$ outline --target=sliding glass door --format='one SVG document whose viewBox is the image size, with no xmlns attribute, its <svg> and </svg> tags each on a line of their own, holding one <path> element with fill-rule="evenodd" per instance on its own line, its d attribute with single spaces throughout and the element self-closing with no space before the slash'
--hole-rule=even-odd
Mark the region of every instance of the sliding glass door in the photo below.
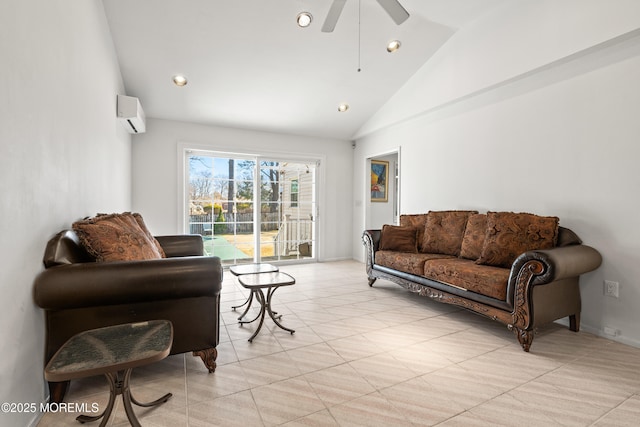
<svg viewBox="0 0 640 427">
<path fill-rule="evenodd" d="M 306 161 L 271 158 L 192 150 L 185 153 L 185 166 L 187 189 L 186 226 L 189 233 L 203 235 L 207 254 L 220 257 L 225 265 L 256 262 L 272 262 L 315 258 L 316 236 L 316 180 L 318 163 L 312 160 Z"/>
<path fill-rule="evenodd" d="M 316 184 L 317 166 L 315 162 L 308 162 L 273 160 L 259 160 L 259 178 L 261 197 L 261 210 L 260 221 L 262 229 L 260 236 L 261 260 L 266 261 L 275 261 L 287 259 L 314 258 L 313 250 L 316 239 L 315 227 L 316 207 Z M 276 232 L 270 235 L 268 230 Z"/>
</svg>

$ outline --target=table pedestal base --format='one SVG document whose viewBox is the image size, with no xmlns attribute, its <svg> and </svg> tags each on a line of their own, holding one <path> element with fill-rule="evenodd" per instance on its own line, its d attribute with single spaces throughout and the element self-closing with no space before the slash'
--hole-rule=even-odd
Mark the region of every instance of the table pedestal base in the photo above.
<svg viewBox="0 0 640 427">
<path fill-rule="evenodd" d="M 132 396 L 129 385 L 132 369 L 130 368 L 123 371 L 111 372 L 105 374 L 109 382 L 110 390 L 109 400 L 106 409 L 99 415 L 95 416 L 81 415 L 76 418 L 77 421 L 83 424 L 87 422 L 92 422 L 101 419 L 100 427 L 106 426 L 114 406 L 116 395 L 122 395 L 124 409 L 131 426 L 136 427 L 142 427 L 133 412 L 132 403 L 142 407 L 152 407 L 164 403 L 172 397 L 172 393 L 168 393 L 155 401 L 147 403 L 143 403 L 139 402 Z"/>
<path fill-rule="evenodd" d="M 269 316 L 278 327 L 293 334 L 295 330 L 283 326 L 278 320 L 282 318 L 282 315 L 277 315 L 277 312 L 272 311 L 271 306 L 272 295 L 279 286 L 268 287 L 266 299 L 262 290 L 263 289 L 252 289 L 251 292 L 250 299 L 255 294 L 256 299 L 260 302 L 261 306 L 259 314 L 251 321 L 247 321 L 241 320 L 246 313 L 239 317 L 240 324 L 252 323 L 260 317 L 260 321 L 253 335 L 248 340 L 250 343 L 257 336 L 264 322 L 265 315 L 268 311 Z"/>
</svg>

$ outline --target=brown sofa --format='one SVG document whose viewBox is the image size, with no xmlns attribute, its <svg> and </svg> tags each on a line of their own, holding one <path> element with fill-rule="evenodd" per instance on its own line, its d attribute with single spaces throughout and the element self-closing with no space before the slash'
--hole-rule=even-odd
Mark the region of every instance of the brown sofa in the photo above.
<svg viewBox="0 0 640 427">
<path fill-rule="evenodd" d="M 542 217 L 526 213 L 494 212 L 480 214 L 475 211 L 431 211 L 427 214 L 401 215 L 400 226 L 385 225 L 382 230 L 366 230 L 363 235 L 363 242 L 366 248 L 366 269 L 370 287 L 379 278 L 391 281 L 409 290 L 442 302 L 459 306 L 505 324 L 509 329 L 514 331 L 524 351 L 529 351 L 537 326 L 569 316 L 571 331 L 579 331 L 581 305 L 579 285 L 579 276 L 599 267 L 602 259 L 598 251 L 583 244 L 574 232 L 558 225 L 557 217 Z"/>
<path fill-rule="evenodd" d="M 75 231 L 66 230 L 59 233 L 48 242 L 43 260 L 45 268 L 36 278 L 34 288 L 34 297 L 36 304 L 45 310 L 46 335 L 45 340 L 45 365 L 62 344 L 72 336 L 82 331 L 117 324 L 158 319 L 165 319 L 173 322 L 174 338 L 171 355 L 192 351 L 195 356 L 200 356 L 210 372 L 216 369 L 217 346 L 219 341 L 219 314 L 220 294 L 223 272 L 219 258 L 203 256 L 203 243 L 201 235 L 161 236 L 156 238 L 167 258 L 136 261 L 120 261 L 98 262 L 83 247 Z M 67 383 L 49 383 L 51 401 L 61 402 L 68 387 Z"/>
</svg>

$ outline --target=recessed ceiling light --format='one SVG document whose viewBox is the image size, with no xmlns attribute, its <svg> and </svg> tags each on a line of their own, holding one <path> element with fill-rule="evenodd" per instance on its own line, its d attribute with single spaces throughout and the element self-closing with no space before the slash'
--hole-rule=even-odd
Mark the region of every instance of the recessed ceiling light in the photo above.
<svg viewBox="0 0 640 427">
<path fill-rule="evenodd" d="M 340 112 L 345 112 L 349 109 L 349 105 L 345 103 L 343 103 L 339 105 L 338 110 Z"/>
<path fill-rule="evenodd" d="M 172 79 L 175 85 L 180 86 L 185 86 L 187 83 L 187 78 L 183 75 L 174 75 Z"/>
<path fill-rule="evenodd" d="M 312 20 L 313 19 L 311 14 L 307 12 L 302 12 L 298 15 L 296 20 L 298 25 L 303 28 L 307 27 L 311 24 Z"/>
<path fill-rule="evenodd" d="M 401 42 L 397 40 L 393 40 L 389 42 L 387 46 L 387 51 L 391 53 L 396 51 L 400 48 L 401 44 Z"/>
</svg>

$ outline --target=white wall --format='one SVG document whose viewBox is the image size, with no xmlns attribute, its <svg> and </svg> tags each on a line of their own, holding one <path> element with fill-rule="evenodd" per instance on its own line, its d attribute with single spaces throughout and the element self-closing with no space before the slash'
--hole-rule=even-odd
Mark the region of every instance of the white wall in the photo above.
<svg viewBox="0 0 640 427">
<path fill-rule="evenodd" d="M 99 212 L 129 210 L 131 201 L 130 181 L 131 173 L 130 138 L 115 119 L 116 93 L 123 93 L 123 85 L 102 4 L 99 0 L 73 2 L 52 0 L 32 1 L 0 2 L 0 148 L 0 193 L 2 197 L 0 205 L 0 258 L 2 262 L 0 273 L 3 307 L 0 311 L 0 326 L 3 348 L 0 358 L 0 402 L 41 403 L 48 392 L 43 378 L 44 322 L 43 312 L 34 304 L 32 294 L 33 279 L 42 268 L 42 257 L 47 240 L 76 219 Z M 30 425 L 39 414 L 28 413 L 8 414 L 0 413 L 0 425 Z"/>
<path fill-rule="evenodd" d="M 363 160 L 373 153 L 401 145 L 402 213 L 426 212 L 431 209 L 463 209 L 524 211 L 560 217 L 561 224 L 574 230 L 585 242 L 601 251 L 605 262 L 597 271 L 581 276 L 583 330 L 601 334 L 605 325 L 622 331 L 617 340 L 640 347 L 640 227 L 636 226 L 640 202 L 636 195 L 640 182 L 637 161 L 639 157 L 640 113 L 640 1 L 530 1 L 511 3 L 453 36 L 431 63 L 427 63 L 371 121 L 362 128 L 354 158 L 354 168 L 362 168 Z M 354 257 L 362 259 L 359 231 L 363 228 L 361 209 L 354 209 Z M 603 279 L 620 281 L 620 300 L 603 296 Z M 356 201 L 365 190 L 363 180 L 356 180 L 353 187 Z"/>
<path fill-rule="evenodd" d="M 183 232 L 178 223 L 178 183 L 183 181 L 178 172 L 178 143 L 192 144 L 195 148 L 205 148 L 227 152 L 252 153 L 258 154 L 264 152 L 289 156 L 307 156 L 313 158 L 325 158 L 321 167 L 321 189 L 319 209 L 319 261 L 352 258 L 350 243 L 344 237 L 352 234 L 352 215 L 351 168 L 353 152 L 350 142 L 332 139 L 306 137 L 202 125 L 168 120 L 150 119 L 147 123 L 147 133 L 134 136 L 132 145 L 133 165 L 133 209 L 141 213 L 153 234 L 174 234 Z"/>
</svg>

